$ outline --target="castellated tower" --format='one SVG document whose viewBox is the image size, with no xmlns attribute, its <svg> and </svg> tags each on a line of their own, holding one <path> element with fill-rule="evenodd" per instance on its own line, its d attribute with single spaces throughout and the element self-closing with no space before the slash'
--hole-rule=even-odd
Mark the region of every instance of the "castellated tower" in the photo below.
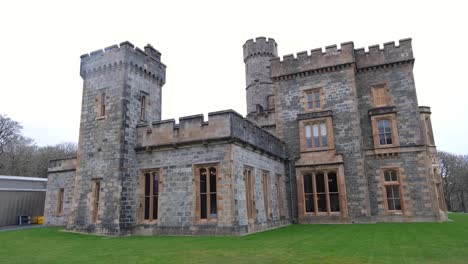
<svg viewBox="0 0 468 264">
<path fill-rule="evenodd" d="M 71 230 L 113 235 L 127 234 L 128 228 L 135 223 L 137 174 L 135 149 L 137 137 L 136 132 L 137 124 L 147 122 L 159 121 L 161 117 L 161 89 L 165 82 L 165 65 L 160 62 L 161 54 L 150 45 L 146 46 L 144 51 L 135 47 L 129 42 L 124 42 L 119 45 L 115 45 L 99 50 L 81 56 L 81 65 L 80 74 L 83 79 L 83 91 L 77 169 L 71 216 L 68 223 L 67 229 Z"/>
<path fill-rule="evenodd" d="M 250 115 L 254 112 L 262 112 L 265 110 L 274 109 L 274 95 L 273 86 L 270 73 L 270 60 L 277 57 L 277 45 L 274 39 L 270 38 L 268 40 L 264 37 L 259 37 L 257 38 L 248 40 L 243 46 L 243 54 L 246 70 L 246 85 L 247 107 L 247 114 Z"/>
</svg>

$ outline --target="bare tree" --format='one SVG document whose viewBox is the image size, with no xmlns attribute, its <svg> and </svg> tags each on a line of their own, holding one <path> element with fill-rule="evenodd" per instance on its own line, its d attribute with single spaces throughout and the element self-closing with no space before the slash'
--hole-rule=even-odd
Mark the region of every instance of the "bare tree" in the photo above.
<svg viewBox="0 0 468 264">
<path fill-rule="evenodd" d="M 39 147 L 35 144 L 34 140 L 21 135 L 22 126 L 17 122 L 5 116 L 0 115 L 0 174 L 3 175 L 28 176 L 35 177 L 47 177 L 48 161 L 52 159 L 66 158 L 76 156 L 77 150 L 77 145 L 74 143 L 63 143 L 52 146 Z"/>
<path fill-rule="evenodd" d="M 443 182 L 443 188 L 446 200 L 448 210 L 453 211 L 461 211 L 468 212 L 468 156 L 458 155 L 441 151 L 439 154 L 440 169 Z"/>
<path fill-rule="evenodd" d="M 73 157 L 77 155 L 77 145 L 73 143 L 62 143 L 52 146 L 46 146 L 38 148 L 35 154 L 33 167 L 38 177 L 47 177 L 48 163 L 49 160 Z"/>
<path fill-rule="evenodd" d="M 0 115 L 0 157 L 4 152 L 4 148 L 19 136 L 21 135 L 20 131 L 22 127 L 19 123 L 9 118 L 5 115 Z"/>
</svg>

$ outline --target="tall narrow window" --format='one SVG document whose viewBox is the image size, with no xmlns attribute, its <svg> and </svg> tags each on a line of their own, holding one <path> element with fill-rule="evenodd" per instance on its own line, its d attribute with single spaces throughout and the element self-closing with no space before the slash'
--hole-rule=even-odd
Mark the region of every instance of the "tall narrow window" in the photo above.
<svg viewBox="0 0 468 264">
<path fill-rule="evenodd" d="M 313 178 L 312 180 L 313 175 L 311 174 L 307 174 L 303 176 L 304 187 L 305 203 L 305 209 L 306 213 L 311 213 L 315 212 L 314 199 L 313 182 Z"/>
<path fill-rule="evenodd" d="M 381 145 L 389 145 L 393 144 L 392 136 L 391 121 L 388 119 L 382 119 L 377 122 L 378 129 L 379 143 Z"/>
<path fill-rule="evenodd" d="M 325 171 L 323 172 L 316 172 L 310 173 L 303 175 L 304 193 L 304 205 L 306 213 L 321 214 L 329 214 L 333 213 L 340 212 L 340 207 L 338 183 L 337 174 L 335 171 Z"/>
<path fill-rule="evenodd" d="M 321 103 L 321 90 L 319 89 L 314 89 L 316 90 L 307 91 L 306 94 L 306 106 L 307 110 L 319 110 L 322 108 Z"/>
<path fill-rule="evenodd" d="M 372 132 L 374 144 L 374 148 L 384 148 L 391 147 L 399 145 L 398 134 L 396 119 L 396 113 L 388 113 L 390 114 L 375 115 L 371 116 L 372 126 Z"/>
<path fill-rule="evenodd" d="M 323 121 L 321 124 L 320 122 L 321 145 L 323 147 L 327 147 L 328 144 L 327 139 L 327 132 L 326 125 Z"/>
<path fill-rule="evenodd" d="M 380 85 L 372 88 L 373 99 L 375 107 L 380 107 L 388 105 L 388 102 L 387 89 L 384 85 Z"/>
<path fill-rule="evenodd" d="M 280 219 L 284 219 L 285 215 L 284 209 L 283 192 L 281 181 L 282 177 L 280 174 L 277 174 L 276 177 L 276 182 L 275 182 L 277 197 L 277 203 L 279 215 Z"/>
<path fill-rule="evenodd" d="M 148 171 L 144 172 L 144 220 L 158 220 L 158 205 L 159 191 L 160 179 L 159 170 L 152 171 Z"/>
<path fill-rule="evenodd" d="M 304 126 L 305 132 L 306 149 L 319 149 L 328 148 L 327 127 L 327 126 L 326 122 L 319 122 L 315 123 L 307 124 Z"/>
<path fill-rule="evenodd" d="M 100 94 L 99 99 L 99 104 L 98 117 L 104 117 L 106 114 L 106 95 L 104 92 Z"/>
<path fill-rule="evenodd" d="M 270 95 L 267 97 L 268 109 L 270 110 L 275 109 L 275 99 L 274 95 Z"/>
<path fill-rule="evenodd" d="M 389 170 L 384 170 L 384 182 L 386 194 L 386 203 L 388 211 L 400 211 L 402 210 L 401 201 L 400 184 L 399 182 L 397 170 L 393 169 L 387 169 Z"/>
<path fill-rule="evenodd" d="M 99 205 L 100 195 L 100 182 L 101 181 L 97 180 L 95 182 L 94 180 L 93 189 L 92 210 L 92 223 L 96 223 L 98 218 Z"/>
<path fill-rule="evenodd" d="M 61 216 L 63 215 L 63 211 L 64 193 L 64 188 L 60 188 L 58 192 L 57 203 L 57 209 L 56 214 L 57 216 Z"/>
<path fill-rule="evenodd" d="M 305 127 L 306 143 L 306 147 L 309 148 L 307 149 L 312 148 L 312 136 L 311 125 L 306 125 Z"/>
<path fill-rule="evenodd" d="M 140 109 L 140 120 L 145 121 L 146 119 L 146 96 L 144 95 L 142 95 L 140 101 L 141 104 Z"/>
<path fill-rule="evenodd" d="M 253 169 L 249 167 L 245 167 L 244 170 L 244 181 L 246 196 L 246 201 L 247 213 L 248 219 L 250 222 L 255 221 L 256 217 L 255 201 L 254 190 L 254 179 L 252 173 Z"/>
<path fill-rule="evenodd" d="M 271 214 L 270 193 L 270 187 L 269 172 L 265 171 L 262 172 L 263 193 L 264 207 L 265 213 L 265 217 L 266 219 L 270 219 L 271 218 Z"/>
<path fill-rule="evenodd" d="M 199 188 L 198 193 L 199 199 L 199 218 L 202 220 L 212 220 L 217 219 L 217 188 L 216 184 L 217 180 L 217 172 L 215 167 L 198 167 L 199 181 Z"/>
</svg>

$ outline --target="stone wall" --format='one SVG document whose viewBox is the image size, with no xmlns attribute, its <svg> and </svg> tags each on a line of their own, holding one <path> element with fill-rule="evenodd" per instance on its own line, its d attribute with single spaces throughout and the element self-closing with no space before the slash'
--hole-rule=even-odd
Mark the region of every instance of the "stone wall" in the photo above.
<svg viewBox="0 0 468 264">
<path fill-rule="evenodd" d="M 160 62 L 160 54 L 148 45 L 145 52 L 128 42 L 122 42 L 120 46 L 116 45 L 81 56 L 81 68 L 80 73 L 84 81 L 79 143 L 76 188 L 74 198 L 73 211 L 67 228 L 73 230 L 106 234 L 124 234 L 126 229 L 134 223 L 135 207 L 136 202 L 133 198 L 136 187 L 135 177 L 136 173 L 136 159 L 134 150 L 136 146 L 136 127 L 140 121 L 140 97 L 146 93 L 148 101 L 147 121 L 156 121 L 160 119 L 161 113 L 161 90 L 165 80 L 165 65 Z M 92 188 L 94 181 L 100 181 L 100 199 L 99 203 L 106 206 L 99 206 L 98 215 L 96 223 L 91 222 L 91 210 L 93 197 Z M 106 113 L 104 117 L 98 117 L 99 102 L 98 98 L 104 92 L 106 96 Z"/>
<path fill-rule="evenodd" d="M 236 209 L 236 224 L 240 226 L 249 226 L 249 232 L 262 230 L 290 223 L 291 219 L 290 214 L 290 209 L 291 201 L 289 192 L 287 192 L 290 183 L 284 163 L 280 160 L 274 158 L 259 154 L 251 150 L 234 144 L 232 148 L 233 168 L 234 194 Z M 254 193 L 256 212 L 255 224 L 248 224 L 246 197 L 246 190 L 243 172 L 245 165 L 253 169 L 252 174 L 254 177 Z M 271 211 L 270 219 L 268 219 L 265 213 L 263 188 L 262 181 L 262 171 L 267 171 L 269 176 L 269 188 Z M 280 218 L 280 211 L 278 197 L 282 197 L 282 201 L 284 212 L 284 218 Z M 275 184 L 277 176 L 280 176 L 279 187 L 279 191 Z"/>
<path fill-rule="evenodd" d="M 406 64 L 398 65 L 391 67 L 365 71 L 359 71 L 356 77 L 356 81 L 358 89 L 359 112 L 362 126 L 362 134 L 364 146 L 366 150 L 374 148 L 369 111 L 374 108 L 372 101 L 372 87 L 376 85 L 385 84 L 389 97 L 390 105 L 394 107 L 396 112 L 397 129 L 399 137 L 399 142 L 400 146 L 407 146 L 424 145 L 424 140 L 421 136 L 421 127 L 419 117 L 418 103 L 413 75 L 413 65 L 408 63 Z"/>
<path fill-rule="evenodd" d="M 138 154 L 138 163 L 137 167 L 139 170 L 157 168 L 161 169 L 162 181 L 162 190 L 159 197 L 159 215 L 157 223 L 157 231 L 151 231 L 160 234 L 195 234 L 201 232 L 198 230 L 207 230 L 205 234 L 218 234 L 229 233 L 234 225 L 233 219 L 234 211 L 232 200 L 232 181 L 231 166 L 230 162 L 231 158 L 231 146 L 228 144 L 215 144 L 217 145 L 196 146 L 174 149 L 161 150 L 149 152 L 142 152 Z M 211 224 L 196 224 L 195 205 L 196 191 L 195 189 L 194 166 L 204 164 L 218 164 L 218 185 L 217 195 L 223 199 L 218 199 L 218 221 L 214 226 Z M 147 234 L 149 231 L 143 232 L 146 226 L 142 225 L 134 230 L 137 233 Z M 149 226 L 145 229 L 152 230 L 154 226 Z M 136 192 L 134 199 L 138 199 Z M 141 207 L 138 203 L 136 207 Z"/>
<path fill-rule="evenodd" d="M 144 151 L 138 153 L 138 170 L 160 169 L 162 177 L 162 188 L 159 198 L 159 216 L 156 224 L 136 224 L 133 233 L 146 235 L 157 234 L 186 235 L 236 235 L 263 230 L 288 223 L 286 219 L 280 220 L 278 213 L 278 203 L 275 195 L 274 177 L 278 174 L 282 175 L 281 181 L 283 193 L 286 188 L 285 173 L 283 163 L 275 158 L 260 154 L 242 146 L 226 142 L 201 145 L 196 144 L 179 148 Z M 206 164 L 218 165 L 217 188 L 218 215 L 215 223 L 197 222 L 196 199 L 196 188 L 195 169 L 200 165 Z M 255 188 L 257 209 L 257 225 L 247 226 L 243 170 L 245 164 L 256 168 L 256 184 Z M 262 186 L 260 182 L 260 176 L 261 170 L 270 171 L 271 180 L 270 188 L 273 220 L 267 222 L 264 214 Z M 288 206 L 290 201 L 284 200 L 286 215 L 289 220 Z M 136 193 L 135 201 L 143 194 Z M 142 208 L 141 199 L 136 208 Z M 282 195 L 286 200 L 286 194 Z"/>
<path fill-rule="evenodd" d="M 419 151 L 400 153 L 399 157 L 385 158 L 381 158 L 374 156 L 370 156 L 366 157 L 366 171 L 369 178 L 369 185 L 372 214 L 376 221 L 440 221 L 439 206 L 433 207 L 437 201 L 432 200 L 431 193 L 434 188 L 433 182 L 430 177 L 431 171 L 426 162 L 426 154 L 424 148 Z M 402 194 L 403 214 L 393 214 L 385 212 L 385 194 L 383 178 L 381 173 L 382 167 L 391 167 L 399 169 L 400 185 Z"/>
<path fill-rule="evenodd" d="M 367 180 L 364 171 L 364 162 L 361 143 L 361 128 L 358 111 L 357 94 L 355 83 L 355 71 L 353 67 L 346 67 L 333 71 L 305 76 L 296 76 L 289 79 L 275 79 L 275 86 L 279 100 L 277 133 L 281 139 L 285 141 L 290 159 L 295 160 L 301 156 L 300 149 L 300 140 L 297 116 L 307 113 L 303 99 L 306 89 L 321 88 L 324 99 L 324 105 L 322 111 L 331 111 L 332 115 L 335 154 L 342 154 L 344 163 L 344 170 L 349 216 L 356 218 L 360 218 L 368 216 Z M 309 164 L 314 164 L 314 160 L 310 160 Z M 293 171 L 292 180 L 294 181 L 295 176 Z M 303 160 L 301 165 L 306 165 Z"/>
<path fill-rule="evenodd" d="M 48 175 L 47 188 L 44 212 L 44 225 L 50 225 L 64 226 L 67 224 L 72 208 L 72 202 L 76 172 L 76 158 L 72 158 L 68 159 L 52 160 L 49 162 Z M 58 201 L 59 191 L 62 187 L 64 189 L 63 204 L 63 210 L 62 214 L 58 215 Z"/>
</svg>

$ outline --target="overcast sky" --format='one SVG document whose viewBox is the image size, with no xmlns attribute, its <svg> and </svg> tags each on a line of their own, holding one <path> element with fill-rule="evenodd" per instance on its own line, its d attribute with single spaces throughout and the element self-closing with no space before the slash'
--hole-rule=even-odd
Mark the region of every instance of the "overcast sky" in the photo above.
<svg viewBox="0 0 468 264">
<path fill-rule="evenodd" d="M 245 82 L 242 46 L 247 39 L 259 36 L 273 37 L 277 42 L 280 56 L 353 40 L 356 48 L 412 37 L 415 60 L 414 71 L 419 104 L 432 107 L 432 122 L 438 149 L 468 155 L 468 51 L 468 27 L 467 5 L 460 1 L 305 1 L 200 1 L 97 1 L 1 1 L 0 6 L 0 78 L 0 114 L 5 114 L 23 124 L 25 134 L 41 145 L 78 141 L 82 86 L 82 81 L 79 72 L 80 55 L 127 40 L 142 48 L 149 42 L 162 53 L 162 60 L 167 66 L 167 80 L 163 90 L 162 119 L 204 113 L 206 120 L 208 112 L 232 108 L 245 116 Z"/>
</svg>

